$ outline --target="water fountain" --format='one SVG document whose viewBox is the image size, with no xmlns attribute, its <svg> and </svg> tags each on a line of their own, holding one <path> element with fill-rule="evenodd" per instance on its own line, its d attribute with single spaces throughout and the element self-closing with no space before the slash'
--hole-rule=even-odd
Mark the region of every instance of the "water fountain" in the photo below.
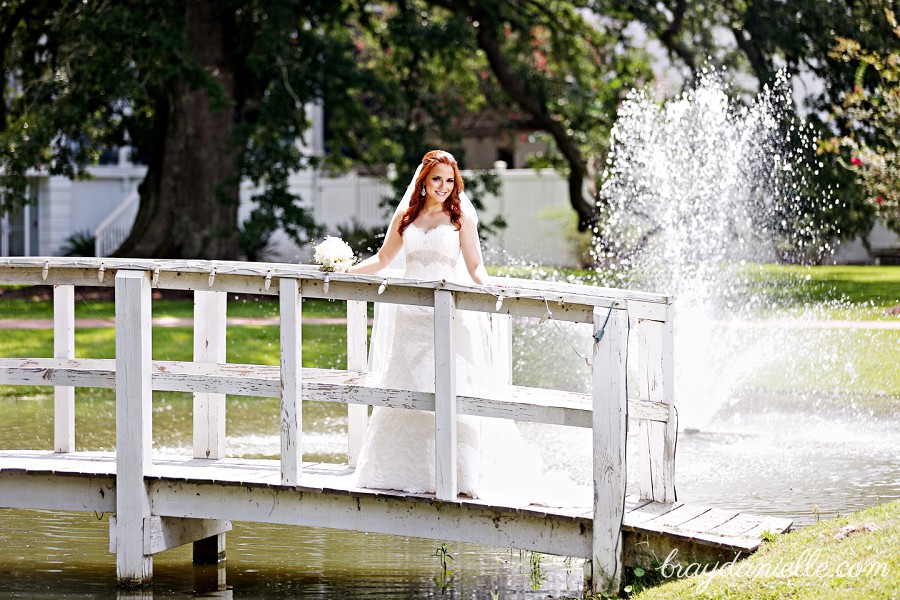
<svg viewBox="0 0 900 600">
<path fill-rule="evenodd" d="M 802 282 L 788 278 L 777 286 L 764 283 L 762 264 L 782 261 L 814 263 L 830 255 L 828 212 L 840 203 L 839 190 L 818 188 L 816 177 L 823 166 L 816 156 L 812 127 L 793 116 L 789 80 L 783 76 L 747 104 L 730 97 L 722 73 L 707 68 L 692 89 L 663 104 L 654 103 L 644 91 L 633 91 L 620 110 L 600 195 L 603 217 L 597 229 L 596 257 L 605 267 L 602 282 L 673 293 L 676 297 L 676 396 L 681 431 L 702 433 L 682 437 L 676 468 L 681 490 L 711 502 L 725 489 L 745 488 L 737 506 L 791 515 L 801 523 L 821 514 L 835 514 L 900 496 L 896 450 L 889 442 L 897 391 L 886 391 L 886 403 L 871 402 L 872 390 L 859 387 L 860 366 L 851 356 L 862 348 L 896 355 L 896 335 L 865 329 L 834 329 L 819 321 L 837 306 L 846 314 L 852 309 L 837 298 L 831 305 L 798 303 L 789 289 Z M 875 370 L 892 368 L 890 364 L 872 365 Z"/>
</svg>

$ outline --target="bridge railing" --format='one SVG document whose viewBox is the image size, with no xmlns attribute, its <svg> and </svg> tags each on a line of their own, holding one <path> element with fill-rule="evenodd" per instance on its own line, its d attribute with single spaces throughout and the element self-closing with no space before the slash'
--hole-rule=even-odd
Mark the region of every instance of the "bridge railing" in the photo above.
<svg viewBox="0 0 900 600">
<path fill-rule="evenodd" d="M 302 483 L 302 400 L 322 400 L 348 404 L 348 461 L 354 465 L 365 431 L 369 405 L 435 411 L 436 498 L 456 501 L 456 415 L 467 414 L 592 428 L 593 477 L 593 578 L 595 589 L 617 589 L 622 570 L 621 531 L 625 492 L 625 442 L 627 418 L 639 421 L 640 496 L 661 502 L 673 502 L 675 422 L 673 396 L 674 380 L 671 300 L 668 296 L 566 283 L 504 279 L 502 288 L 322 272 L 313 266 L 215 261 L 54 258 L 0 258 L 0 284 L 54 285 L 54 358 L 0 358 L 0 384 L 55 385 L 54 448 L 57 453 L 75 451 L 74 386 L 116 388 L 117 534 L 122 542 L 139 539 L 142 520 L 151 517 L 144 476 L 152 470 L 152 390 L 194 392 L 193 447 L 195 458 L 223 459 L 225 450 L 225 394 L 280 397 L 280 446 L 281 484 L 292 487 Z M 554 319 L 593 324 L 590 394 L 511 385 L 508 398 L 457 395 L 452 324 L 458 309 L 536 318 L 544 317 L 552 304 Z M 434 307 L 435 322 L 435 393 L 411 392 L 365 386 L 368 301 Z M 225 358 L 226 294 L 247 293 L 279 297 L 280 366 L 228 364 Z M 302 368 L 302 298 L 325 298 L 347 302 L 347 370 Z M 194 359 L 189 362 L 151 360 L 151 289 L 194 290 Z M 74 286 L 115 286 L 116 356 L 114 360 L 74 358 Z M 626 397 L 626 359 L 637 363 L 637 397 Z M 141 559 L 119 559 L 119 577 L 141 576 Z"/>
</svg>

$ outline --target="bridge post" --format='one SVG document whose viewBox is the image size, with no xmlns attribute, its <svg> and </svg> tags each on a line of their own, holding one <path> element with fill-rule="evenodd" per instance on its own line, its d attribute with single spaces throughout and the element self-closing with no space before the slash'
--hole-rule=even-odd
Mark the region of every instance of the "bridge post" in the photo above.
<svg viewBox="0 0 900 600">
<path fill-rule="evenodd" d="M 594 338 L 592 373 L 593 416 L 592 421 L 593 465 L 593 533 L 591 571 L 592 592 L 618 593 L 623 574 L 622 522 L 624 513 L 625 485 L 625 446 L 627 415 L 626 369 L 627 337 L 627 311 L 597 307 L 593 310 Z"/>
<path fill-rule="evenodd" d="M 451 291 L 435 290 L 434 301 L 435 412 L 435 489 L 437 498 L 443 500 L 457 500 L 458 494 L 457 467 L 457 402 L 456 379 L 456 356 L 454 340 L 455 299 Z"/>
<path fill-rule="evenodd" d="M 664 404 L 668 409 L 668 418 L 666 422 L 643 419 L 639 421 L 639 452 L 640 492 L 641 498 L 667 503 L 676 502 L 674 478 L 675 440 L 677 423 L 674 411 L 674 356 L 673 323 L 670 317 L 667 321 L 639 320 L 636 327 L 639 375 L 639 393 L 641 399 Z"/>
<path fill-rule="evenodd" d="M 227 292 L 196 290 L 194 294 L 194 362 L 203 363 L 222 364 L 226 362 L 226 334 Z M 225 393 L 193 392 L 193 457 L 199 459 L 219 459 L 225 457 Z M 216 564 L 225 559 L 225 533 L 193 542 L 193 563 L 198 564 Z"/>
<path fill-rule="evenodd" d="M 63 359 L 74 359 L 74 348 L 75 344 L 74 331 L 74 285 L 54 285 L 53 291 L 54 321 L 54 358 Z M 76 389 L 72 386 L 55 386 L 54 391 L 54 448 L 56 452 L 63 453 L 73 452 L 75 448 L 75 410 L 74 403 Z"/>
<path fill-rule="evenodd" d="M 347 370 L 365 372 L 367 367 L 367 302 L 347 300 Z M 368 418 L 368 405 L 348 403 L 348 463 L 352 468 L 356 466 L 359 455 L 365 436 Z"/>
<path fill-rule="evenodd" d="M 115 543 L 117 574 L 117 585 L 124 588 L 135 588 L 149 585 L 152 580 L 152 556 L 144 551 L 145 526 L 151 514 L 150 500 L 145 478 L 152 465 L 151 316 L 151 291 L 148 273 L 141 271 L 118 270 L 115 283 L 116 343 L 116 512 Z"/>
<path fill-rule="evenodd" d="M 279 284 L 280 333 L 281 425 L 280 429 L 281 449 L 281 485 L 299 485 L 302 468 L 302 373 L 301 284 L 299 279 L 281 278 Z"/>
</svg>

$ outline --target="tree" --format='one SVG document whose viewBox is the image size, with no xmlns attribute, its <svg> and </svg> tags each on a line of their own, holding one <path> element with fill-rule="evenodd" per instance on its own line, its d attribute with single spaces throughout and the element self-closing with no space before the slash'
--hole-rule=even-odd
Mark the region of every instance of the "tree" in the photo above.
<svg viewBox="0 0 900 600">
<path fill-rule="evenodd" d="M 584 228 L 593 220 L 593 208 L 584 195 L 583 182 L 592 158 L 601 151 L 626 79 L 644 77 L 644 65 L 617 47 L 620 38 L 586 19 L 580 2 L 475 3 L 462 0 L 397 0 L 393 2 L 254 0 L 102 0 L 88 4 L 74 0 L 10 0 L 0 5 L 0 74 L 11 81 L 0 103 L 0 186 L 5 208 L 26 202 L 24 173 L 35 166 L 55 175 L 81 176 L 106 147 L 128 145 L 148 166 L 135 226 L 120 255 L 195 258 L 233 258 L 258 251 L 262 238 L 279 226 L 301 242 L 315 226 L 288 189 L 289 173 L 308 166 L 341 169 L 355 165 L 414 164 L 436 142 L 459 151 L 459 137 L 453 127 L 464 114 L 488 105 L 520 117 L 523 124 L 547 131 L 566 163 L 570 180 L 570 198 Z M 307 124 L 305 108 L 315 101 L 325 105 L 328 123 L 326 156 L 305 156 L 295 143 Z M 249 220 L 238 231 L 237 211 L 240 181 L 248 180 L 262 190 Z"/>
<path fill-rule="evenodd" d="M 850 132 L 839 141 L 835 139 L 823 145 L 828 150 L 834 152 L 849 151 L 850 158 L 842 157 L 841 162 L 849 170 L 855 173 L 865 193 L 865 200 L 890 229 L 900 233 L 900 48 L 900 26 L 892 10 L 884 8 L 885 20 L 891 25 L 896 41 L 895 49 L 887 54 L 865 49 L 858 41 L 838 37 L 838 43 L 831 53 L 833 58 L 856 66 L 853 90 L 846 93 L 842 105 L 835 108 L 836 117 L 845 122 L 845 126 Z M 870 90 L 865 87 L 865 81 L 874 75 L 876 82 Z"/>
<path fill-rule="evenodd" d="M 265 189 L 252 225 L 258 229 L 280 225 L 296 236 L 312 222 L 287 191 L 287 174 L 305 161 L 294 145 L 305 121 L 304 105 L 321 96 L 327 69 L 340 73 L 349 62 L 339 60 L 347 39 L 333 23 L 339 20 L 341 7 L 329 2 L 299 3 L 275 0 L 245 3 L 204 0 L 137 0 L 86 3 L 64 0 L 57 2 L 21 2 L 5 5 L 13 8 L 0 51 L 17 69 L 12 72 L 17 85 L 6 101 L 0 150 L 5 204 L 22 203 L 25 170 L 35 164 L 53 174 L 80 176 L 105 146 L 128 144 L 148 165 L 148 174 L 140 186 L 141 204 L 132 234 L 119 251 L 122 255 L 197 258 L 238 258 L 237 204 L 242 176 Z"/>
<path fill-rule="evenodd" d="M 864 47 L 885 57 L 896 48 L 896 38 L 882 15 L 885 7 L 894 0 L 863 0 L 824 2 L 817 0 L 738 0 L 661 3 L 650 0 L 596 0 L 591 4 L 594 10 L 625 22 L 636 20 L 669 51 L 670 59 L 686 68 L 689 82 L 706 62 L 755 75 L 758 91 L 771 84 L 778 70 L 816 80 L 813 90 L 800 90 L 806 95 L 805 118 L 814 125 L 819 139 L 839 138 L 850 132 L 848 121 L 828 118 L 835 106 L 841 105 L 847 92 L 847 82 L 854 80 L 854 65 L 831 52 L 838 38 L 855 39 Z M 827 142 L 818 156 L 823 165 L 818 180 L 820 185 L 840 190 L 841 201 L 829 215 L 833 235 L 846 239 L 871 230 L 874 212 L 855 183 L 855 173 L 846 168 L 849 164 L 826 151 Z M 857 85 L 872 94 L 879 80 L 870 70 Z M 856 140 L 867 140 L 875 131 L 856 130 Z"/>
<path fill-rule="evenodd" d="M 592 163 L 602 156 L 615 115 L 615 109 L 626 93 L 628 82 L 637 85 L 649 78 L 647 64 L 627 49 L 619 49 L 621 37 L 601 20 L 589 20 L 585 2 L 571 1 L 541 2 L 537 1 L 484 3 L 473 0 L 431 0 L 435 4 L 466 17 L 472 34 L 509 106 L 524 114 L 532 127 L 546 132 L 554 151 L 560 155 L 568 178 L 569 200 L 578 216 L 578 230 L 584 231 L 592 227 L 598 215 L 585 187 Z"/>
</svg>

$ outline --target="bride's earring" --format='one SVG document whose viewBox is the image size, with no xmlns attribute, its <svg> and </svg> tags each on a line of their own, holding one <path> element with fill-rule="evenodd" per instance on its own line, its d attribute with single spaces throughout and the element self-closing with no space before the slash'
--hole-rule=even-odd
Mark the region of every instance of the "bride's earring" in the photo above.
<svg viewBox="0 0 900 600">
<path fill-rule="evenodd" d="M 422 190 L 421 191 L 420 196 L 424 197 L 426 195 L 426 191 L 424 183 L 422 186 Z"/>
</svg>

